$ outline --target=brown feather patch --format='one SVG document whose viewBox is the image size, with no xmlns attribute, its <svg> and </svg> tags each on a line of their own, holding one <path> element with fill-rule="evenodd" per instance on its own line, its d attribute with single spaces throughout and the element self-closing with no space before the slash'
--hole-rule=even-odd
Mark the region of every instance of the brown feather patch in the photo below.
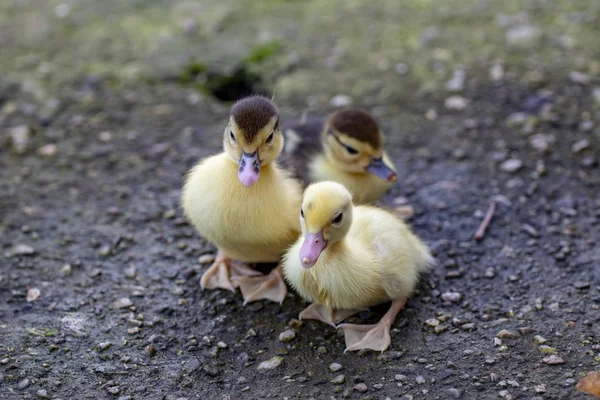
<svg viewBox="0 0 600 400">
<path fill-rule="evenodd" d="M 240 100 L 233 105 L 231 111 L 231 115 L 239 128 L 243 136 L 247 143 L 252 143 L 260 130 L 266 126 L 272 117 L 278 115 L 278 111 L 275 105 L 265 97 L 259 96 L 251 96 Z"/>
<path fill-rule="evenodd" d="M 369 113 L 361 109 L 355 108 L 345 108 L 332 113 L 328 120 L 328 125 L 335 130 L 361 142 L 369 143 L 376 150 L 381 148 L 383 144 L 383 139 L 377 122 Z"/>
</svg>

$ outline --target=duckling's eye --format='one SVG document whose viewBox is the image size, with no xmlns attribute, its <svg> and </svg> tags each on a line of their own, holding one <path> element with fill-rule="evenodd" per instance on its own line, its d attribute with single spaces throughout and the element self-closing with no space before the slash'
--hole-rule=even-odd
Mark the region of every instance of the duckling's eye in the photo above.
<svg viewBox="0 0 600 400">
<path fill-rule="evenodd" d="M 354 148 L 349 146 L 345 146 L 346 149 L 349 154 L 355 155 L 359 153 L 359 151 L 355 149 Z"/>
<path fill-rule="evenodd" d="M 333 224 L 337 224 L 341 223 L 341 222 L 343 218 L 343 213 L 339 213 L 332 221 Z"/>
<path fill-rule="evenodd" d="M 234 143 L 235 141 L 236 143 L 236 140 L 235 135 L 234 135 L 232 130 L 230 130 L 230 137 Z"/>
<path fill-rule="evenodd" d="M 274 133 L 273 131 L 266 140 L 267 145 L 268 144 L 272 142 L 273 141 Z"/>
<path fill-rule="evenodd" d="M 304 213 L 302 208 L 300 214 L 303 219 L 304 217 Z"/>
</svg>

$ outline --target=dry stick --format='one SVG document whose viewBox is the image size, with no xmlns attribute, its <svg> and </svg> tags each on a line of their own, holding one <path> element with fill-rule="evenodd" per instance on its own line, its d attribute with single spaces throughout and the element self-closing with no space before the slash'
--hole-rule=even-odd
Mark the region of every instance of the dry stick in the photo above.
<svg viewBox="0 0 600 400">
<path fill-rule="evenodd" d="M 479 241 L 479 240 L 483 239 L 486 230 L 491 221 L 496 209 L 496 201 L 492 200 L 483 220 L 478 229 L 474 235 L 474 239 Z"/>
</svg>

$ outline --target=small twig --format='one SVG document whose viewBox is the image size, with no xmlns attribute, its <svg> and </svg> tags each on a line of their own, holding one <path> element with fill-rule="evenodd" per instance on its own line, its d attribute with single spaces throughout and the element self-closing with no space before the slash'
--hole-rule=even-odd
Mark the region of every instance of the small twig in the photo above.
<svg viewBox="0 0 600 400">
<path fill-rule="evenodd" d="M 486 230 L 492 219 L 496 209 L 496 199 L 492 200 L 483 220 L 480 225 L 478 229 L 474 235 L 474 239 L 479 241 L 480 240 L 484 237 Z"/>
</svg>

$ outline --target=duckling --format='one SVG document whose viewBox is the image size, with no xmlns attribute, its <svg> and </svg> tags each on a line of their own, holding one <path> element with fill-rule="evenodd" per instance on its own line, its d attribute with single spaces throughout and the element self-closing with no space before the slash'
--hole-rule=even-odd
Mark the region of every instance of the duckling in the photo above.
<svg viewBox="0 0 600 400">
<path fill-rule="evenodd" d="M 306 118 L 283 129 L 286 140 L 284 151 L 284 164 L 295 172 L 305 183 L 329 180 L 340 182 L 349 189 L 356 204 L 371 203 L 381 198 L 397 179 L 397 171 L 383 148 L 383 135 L 376 120 L 367 112 L 361 109 L 349 107 L 338 110 L 329 115 L 326 120 L 319 118 Z"/>
<path fill-rule="evenodd" d="M 276 106 L 265 97 L 253 96 L 238 101 L 232 106 L 230 118 L 223 137 L 223 152 L 205 159 L 192 168 L 188 174 L 182 193 L 182 204 L 185 215 L 201 235 L 217 246 L 217 252 L 214 263 L 201 277 L 202 289 L 224 288 L 234 292 L 239 286 L 246 303 L 263 298 L 282 303 L 288 291 L 279 265 L 269 275 L 263 276 L 257 271 L 240 263 L 279 262 L 284 252 L 297 238 L 301 230 L 296 214 L 301 202 L 302 190 L 301 184 L 278 166 L 275 160 L 282 151 L 284 140 L 279 124 L 279 115 Z"/>
<path fill-rule="evenodd" d="M 347 352 L 366 348 L 384 352 L 390 345 L 390 329 L 397 315 L 416 286 L 420 274 L 433 264 L 434 260 L 425 244 L 413 233 L 407 225 L 389 212 L 373 206 L 353 206 L 351 194 L 344 186 L 335 182 L 325 181 L 309 185 L 305 191 L 300 214 L 303 236 L 288 251 L 284 257 L 283 267 L 286 280 L 301 296 L 312 304 L 300 313 L 300 319 L 316 319 L 344 330 Z M 373 325 L 337 324 L 363 308 L 391 301 L 391 307 L 379 322 Z"/>
</svg>

